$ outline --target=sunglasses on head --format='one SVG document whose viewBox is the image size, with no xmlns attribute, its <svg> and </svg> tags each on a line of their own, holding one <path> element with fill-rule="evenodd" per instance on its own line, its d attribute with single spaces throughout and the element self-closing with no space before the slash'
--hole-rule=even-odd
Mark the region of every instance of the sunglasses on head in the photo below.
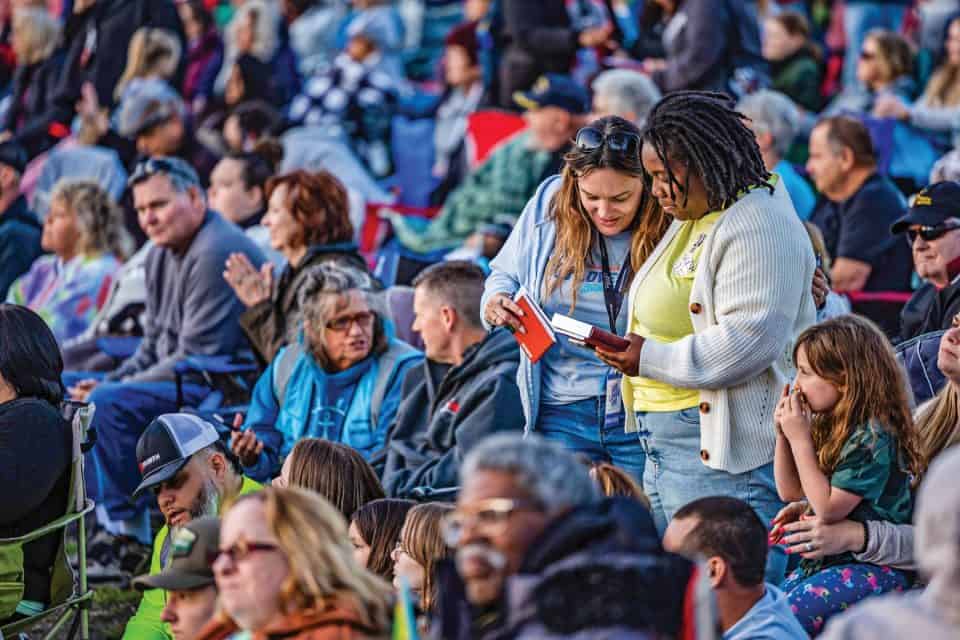
<svg viewBox="0 0 960 640">
<path fill-rule="evenodd" d="M 176 164 L 163 158 L 148 158 L 137 163 L 127 182 L 128 187 L 132 187 L 158 174 L 170 174 L 175 175 L 187 182 L 198 185 L 197 176 L 191 174 Z"/>
<path fill-rule="evenodd" d="M 934 226 L 922 226 L 918 228 L 912 228 L 907 230 L 908 243 L 913 244 L 918 236 L 929 242 L 940 238 L 949 232 L 960 228 L 960 223 L 953 222 Z"/>
<path fill-rule="evenodd" d="M 582 151 L 591 152 L 604 147 L 614 152 L 632 155 L 636 155 L 639 150 L 641 140 L 637 134 L 628 132 L 614 132 L 606 135 L 599 129 L 592 127 L 584 127 L 578 131 L 575 140 L 576 146 Z"/>
</svg>

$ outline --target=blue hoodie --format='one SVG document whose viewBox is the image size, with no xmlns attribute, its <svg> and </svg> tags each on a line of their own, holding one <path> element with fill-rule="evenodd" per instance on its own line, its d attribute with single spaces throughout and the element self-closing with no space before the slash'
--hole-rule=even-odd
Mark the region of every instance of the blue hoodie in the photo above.
<svg viewBox="0 0 960 640">
<path fill-rule="evenodd" d="M 388 426 L 393 422 L 399 404 L 403 379 L 407 371 L 422 361 L 422 354 L 404 343 L 391 339 L 386 353 L 373 357 L 369 357 L 345 371 L 334 374 L 327 373 L 306 350 L 302 349 L 294 364 L 284 390 L 282 401 L 278 400 L 277 367 L 290 347 L 284 347 L 276 356 L 255 386 L 244 428 L 253 429 L 258 439 L 264 443 L 264 449 L 255 465 L 244 468 L 244 475 L 261 482 L 276 475 L 284 458 L 298 441 L 305 437 L 320 437 L 351 446 L 367 458 L 384 445 Z M 374 403 L 373 395 L 381 375 L 388 375 L 383 397 Z M 381 372 L 381 362 L 391 362 L 390 370 Z M 373 415 L 373 404 L 379 404 L 379 415 Z"/>
<path fill-rule="evenodd" d="M 41 255 L 40 239 L 42 230 L 41 224 L 33 212 L 28 209 L 26 199 L 20 195 L 5 212 L 0 213 L 0 299 L 6 299 L 9 287 L 15 280 L 28 271 L 34 260 Z"/>
</svg>

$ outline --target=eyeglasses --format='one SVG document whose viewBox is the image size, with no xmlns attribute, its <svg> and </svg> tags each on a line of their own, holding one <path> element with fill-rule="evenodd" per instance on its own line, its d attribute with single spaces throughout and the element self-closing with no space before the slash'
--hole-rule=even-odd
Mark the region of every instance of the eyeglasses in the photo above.
<svg viewBox="0 0 960 640">
<path fill-rule="evenodd" d="M 333 319 L 327 322 L 325 326 L 329 330 L 339 332 L 347 332 L 355 323 L 363 330 L 367 331 L 371 328 L 375 318 L 375 314 L 369 311 L 355 314 L 351 316 L 345 316 Z"/>
<path fill-rule="evenodd" d="M 867 61 L 871 61 L 876 57 L 876 53 L 870 51 L 862 50 L 859 55 L 860 59 Z"/>
<path fill-rule="evenodd" d="M 463 532 L 467 527 L 474 527 L 489 536 L 497 536 L 504 532 L 511 516 L 516 512 L 522 510 L 541 511 L 540 505 L 532 501 L 526 501 L 503 498 L 493 498 L 483 500 L 468 508 L 460 507 L 444 516 L 441 522 L 441 533 L 447 545 L 451 547 L 457 546 L 462 538 Z"/>
<path fill-rule="evenodd" d="M 212 561 L 216 561 L 225 556 L 229 558 L 230 563 L 234 565 L 244 560 L 252 554 L 258 552 L 276 551 L 280 548 L 276 545 L 271 543 L 257 542 L 252 542 L 241 540 L 226 549 L 219 549 L 213 556 Z"/>
<path fill-rule="evenodd" d="M 170 174 L 175 175 L 190 184 L 199 186 L 199 181 L 197 175 L 186 168 L 179 166 L 179 163 L 175 163 L 165 158 L 148 158 L 138 162 L 127 182 L 128 189 L 158 174 Z"/>
<path fill-rule="evenodd" d="M 584 127 L 578 131 L 575 140 L 575 144 L 581 151 L 590 152 L 595 151 L 605 146 L 612 151 L 629 155 L 638 155 L 641 140 L 637 134 L 626 132 L 616 132 L 605 135 L 601 130 L 594 127 Z"/>
<path fill-rule="evenodd" d="M 398 539 L 394 548 L 394 553 L 402 553 L 408 556 L 412 557 L 411 553 L 403 546 L 402 541 Z"/>
<path fill-rule="evenodd" d="M 918 228 L 912 228 L 907 230 L 908 243 L 912 245 L 918 236 L 922 238 L 927 242 L 937 240 L 949 232 L 960 228 L 960 223 L 953 222 L 934 226 L 922 226 Z"/>
</svg>

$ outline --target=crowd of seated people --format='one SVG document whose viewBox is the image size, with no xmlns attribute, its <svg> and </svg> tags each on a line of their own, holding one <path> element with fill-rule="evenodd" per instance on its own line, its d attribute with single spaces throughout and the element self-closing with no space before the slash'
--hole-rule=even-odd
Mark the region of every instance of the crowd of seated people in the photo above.
<svg viewBox="0 0 960 640">
<path fill-rule="evenodd" d="M 12 0 L 0 3 L 0 363 L 0 474 L 12 491 L 0 512 L 0 539 L 28 534 L 70 509 L 72 432 L 62 409 L 68 400 L 94 407 L 82 489 L 95 503 L 84 568 L 94 583 L 129 585 L 143 594 L 122 636 L 128 640 L 425 637 L 463 639 L 582 637 L 869 638 L 921 631 L 934 640 L 960 633 L 955 477 L 960 429 L 960 158 L 960 2 L 778 0 Z M 61 592 L 50 578 L 60 539 L 52 533 L 24 546 L 11 580 L 23 582 L 23 594 L 0 595 L 0 626 L 56 607 Z M 588 329 L 586 337 L 559 330 L 561 315 Z M 543 353 L 530 351 L 545 323 Z"/>
</svg>

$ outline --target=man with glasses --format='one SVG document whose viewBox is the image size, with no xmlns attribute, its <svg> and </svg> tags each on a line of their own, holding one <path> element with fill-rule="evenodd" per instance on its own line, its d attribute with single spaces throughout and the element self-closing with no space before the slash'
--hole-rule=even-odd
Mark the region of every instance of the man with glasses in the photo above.
<svg viewBox="0 0 960 640">
<path fill-rule="evenodd" d="M 193 169 L 181 159 L 160 156 L 139 163 L 129 181 L 140 225 L 154 245 L 147 257 L 145 269 L 146 298 L 145 335 L 136 352 L 101 381 L 82 372 L 64 376 L 74 398 L 97 404 L 94 426 L 100 437 L 92 452 L 98 483 L 98 519 L 105 529 L 102 564 L 111 565 L 116 539 L 123 545 L 149 544 L 150 534 L 147 501 L 130 499 L 140 479 L 134 463 L 136 442 L 146 425 L 157 416 L 180 408 L 174 367 L 189 356 L 234 355 L 248 347 L 237 320 L 244 308 L 223 276 L 223 266 L 231 253 L 244 253 L 257 268 L 264 262 L 260 250 L 242 231 L 206 207 L 205 194 Z M 180 391 L 184 405 L 194 406 L 210 392 L 201 380 L 187 378 Z M 115 555 L 122 559 L 125 554 L 122 547 Z M 122 568 L 133 571 L 132 562 Z"/>
<path fill-rule="evenodd" d="M 960 274 L 960 183 L 948 181 L 934 184 L 922 190 L 915 198 L 907 214 L 893 224 L 891 231 L 906 238 L 912 250 L 914 269 L 924 283 L 912 296 L 901 313 L 900 339 L 905 341 L 921 334 L 950 328 L 955 315 L 960 311 L 960 289 L 957 285 Z"/>
<path fill-rule="evenodd" d="M 810 219 L 823 233 L 827 251 L 833 259 L 830 275 L 834 289 L 841 292 L 872 291 L 909 291 L 911 268 L 908 247 L 890 232 L 889 225 L 903 215 L 905 208 L 904 198 L 890 180 L 877 172 L 877 157 L 868 130 L 858 120 L 845 116 L 833 116 L 820 121 L 811 132 L 807 170 L 823 198 Z"/>
<path fill-rule="evenodd" d="M 127 640 L 164 640 L 195 637 L 184 631 L 172 634 L 172 630 L 188 623 L 186 609 L 192 608 L 181 591 L 213 585 L 212 571 L 203 566 L 193 548 L 185 548 L 191 534 L 199 533 L 190 525 L 201 518 L 218 515 L 222 504 L 238 496 L 258 491 L 261 485 L 242 475 L 239 463 L 223 444 L 215 427 L 196 416 L 188 414 L 166 414 L 150 422 L 137 444 L 136 461 L 143 478 L 136 490 L 137 495 L 154 495 L 165 522 L 154 540 L 149 576 L 140 578 L 134 583 L 137 588 L 145 591 L 137 612 L 128 622 L 123 638 Z M 172 578 L 184 571 L 184 564 L 190 567 L 191 573 L 209 577 L 209 581 L 191 582 Z M 217 539 L 201 541 L 201 547 L 217 549 Z"/>
<path fill-rule="evenodd" d="M 439 612 L 433 637 L 451 640 L 503 637 L 610 637 L 653 637 L 658 633 L 675 635 L 684 619 L 684 596 L 692 575 L 692 563 L 662 551 L 651 515 L 638 502 L 624 498 L 602 500 L 585 467 L 561 446 L 533 435 L 497 434 L 483 441 L 468 454 L 461 469 L 461 488 L 455 510 L 446 516 L 442 526 L 446 543 L 456 550 L 456 568 L 441 564 Z"/>
</svg>

